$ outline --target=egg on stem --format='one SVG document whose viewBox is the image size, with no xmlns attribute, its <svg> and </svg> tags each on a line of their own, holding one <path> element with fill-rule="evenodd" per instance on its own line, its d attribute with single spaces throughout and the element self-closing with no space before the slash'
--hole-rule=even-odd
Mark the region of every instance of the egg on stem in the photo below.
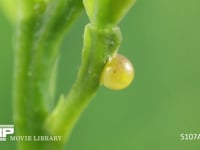
<svg viewBox="0 0 200 150">
<path fill-rule="evenodd" d="M 106 87 L 113 90 L 120 90 L 125 88 L 128 87 L 133 80 L 135 75 L 133 66 L 132 65 L 130 61 L 124 56 L 119 54 L 115 54 L 107 63 L 104 68 L 101 77 L 101 83 Z"/>
</svg>

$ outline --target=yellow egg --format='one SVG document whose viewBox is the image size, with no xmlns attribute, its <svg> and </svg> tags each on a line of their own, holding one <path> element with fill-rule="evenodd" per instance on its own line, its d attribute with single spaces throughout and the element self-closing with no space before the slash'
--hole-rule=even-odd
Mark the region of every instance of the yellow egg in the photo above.
<svg viewBox="0 0 200 150">
<path fill-rule="evenodd" d="M 121 55 L 117 54 L 113 56 L 110 61 L 106 64 L 104 69 L 103 70 L 101 77 L 101 83 L 106 87 L 113 90 L 120 90 L 125 88 L 130 85 L 134 78 L 134 69 L 130 61 L 125 57 Z"/>
</svg>

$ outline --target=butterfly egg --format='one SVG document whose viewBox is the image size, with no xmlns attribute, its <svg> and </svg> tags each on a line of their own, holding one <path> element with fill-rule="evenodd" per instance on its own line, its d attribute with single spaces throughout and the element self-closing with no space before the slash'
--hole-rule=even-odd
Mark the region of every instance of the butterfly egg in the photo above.
<svg viewBox="0 0 200 150">
<path fill-rule="evenodd" d="M 120 90 L 125 88 L 130 85 L 134 78 L 134 69 L 130 61 L 125 57 L 121 55 L 117 54 L 111 58 L 111 59 L 105 66 L 102 73 L 101 78 L 101 83 L 106 87 L 113 90 Z"/>
</svg>

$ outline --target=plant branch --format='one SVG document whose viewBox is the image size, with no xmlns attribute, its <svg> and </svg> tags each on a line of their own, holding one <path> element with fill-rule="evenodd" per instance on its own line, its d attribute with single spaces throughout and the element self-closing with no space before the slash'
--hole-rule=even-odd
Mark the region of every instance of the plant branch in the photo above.
<svg viewBox="0 0 200 150">
<path fill-rule="evenodd" d="M 52 77 L 55 74 L 56 62 L 58 55 L 59 46 L 62 38 L 65 32 L 80 13 L 83 7 L 81 0 L 52 0 L 46 5 L 41 1 L 31 1 L 21 0 L 21 11 L 18 19 L 17 30 L 15 61 L 14 90 L 13 98 L 14 100 L 14 120 L 18 135 L 24 136 L 49 135 L 43 127 L 44 121 L 48 115 L 53 98 L 52 85 Z M 18 143 L 21 150 L 41 150 L 47 149 L 52 150 L 61 148 L 62 144 L 59 143 L 27 142 L 22 141 Z"/>
<path fill-rule="evenodd" d="M 48 128 L 49 133 L 54 134 L 58 134 L 64 136 L 65 140 L 67 140 L 75 124 L 83 111 L 97 91 L 97 90 L 100 85 L 100 80 L 103 69 L 106 63 L 111 56 L 116 53 L 120 45 L 122 39 L 120 29 L 116 26 L 130 8 L 135 2 L 135 0 L 126 0 L 122 2 L 121 0 L 83 0 L 86 11 L 88 16 L 91 23 L 86 26 L 84 36 L 84 45 L 82 53 L 82 62 L 81 66 L 79 70 L 78 76 L 76 81 L 72 88 L 66 97 L 62 96 L 53 112 L 49 116 L 46 121 L 45 127 Z"/>
<path fill-rule="evenodd" d="M 45 135 L 54 136 L 64 136 L 64 141 L 58 142 L 19 142 L 19 148 L 22 150 L 47 150 L 57 150 L 61 149 L 64 143 L 63 142 L 68 139 L 71 132 L 76 122 L 83 111 L 97 91 L 100 85 L 100 79 L 102 71 L 107 61 L 118 49 L 122 39 L 120 29 L 116 26 L 130 7 L 134 4 L 135 0 L 126 0 L 123 2 L 120 0 L 84 0 L 85 7 L 91 23 L 86 26 L 84 36 L 84 45 L 82 55 L 82 61 L 76 82 L 66 97 L 62 96 L 61 97 L 56 107 L 51 112 L 51 107 L 53 102 L 54 96 L 55 83 L 54 78 L 56 74 L 56 69 L 60 43 L 65 32 L 80 13 L 83 7 L 81 0 L 18 0 L 20 6 L 19 11 L 17 27 L 17 32 L 15 61 L 14 90 L 14 119 L 17 131 L 17 135 L 26 136 L 41 136 Z"/>
<path fill-rule="evenodd" d="M 99 29 L 95 28 L 92 24 L 88 24 L 85 29 L 84 40 L 84 45 L 82 57 L 82 64 L 80 68 L 77 80 L 69 93 L 66 98 L 62 96 L 57 106 L 53 112 L 48 118 L 45 126 L 51 134 L 58 134 L 64 136 L 65 140 L 67 140 L 70 134 L 72 129 L 82 112 L 95 94 L 97 90 L 100 85 L 100 81 L 101 73 L 108 58 L 116 52 L 121 42 L 121 33 L 118 27 L 103 29 Z"/>
</svg>

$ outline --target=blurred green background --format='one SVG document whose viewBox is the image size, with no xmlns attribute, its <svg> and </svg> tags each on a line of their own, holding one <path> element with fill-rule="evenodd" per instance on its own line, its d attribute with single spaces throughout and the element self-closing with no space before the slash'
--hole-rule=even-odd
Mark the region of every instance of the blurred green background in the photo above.
<svg viewBox="0 0 200 150">
<path fill-rule="evenodd" d="M 120 53 L 128 57 L 134 64 L 136 72 L 136 77 L 134 83 L 128 88 L 122 91 L 112 91 L 101 87 L 92 102 L 82 116 L 76 127 L 66 148 L 70 150 L 164 150 L 197 150 L 200 146 L 200 140 L 196 141 L 180 141 L 180 133 L 200 133 L 200 28 L 200 0 L 167 0 L 138 0 L 135 6 L 129 13 L 120 25 L 123 36 L 123 43 L 120 49 Z M 13 60 L 14 36 L 14 29 L 1 11 L 0 16 L 0 124 L 12 124 L 12 105 L 11 101 L 12 93 Z M 68 33 L 65 38 L 61 47 L 60 61 L 58 74 L 57 98 L 60 93 L 66 93 L 69 89 L 75 79 L 81 59 L 82 38 L 84 27 L 88 20 L 84 12 Z M 15 143 L 4 142 L 0 142 L 0 150 L 6 149 L 15 150 Z"/>
</svg>

